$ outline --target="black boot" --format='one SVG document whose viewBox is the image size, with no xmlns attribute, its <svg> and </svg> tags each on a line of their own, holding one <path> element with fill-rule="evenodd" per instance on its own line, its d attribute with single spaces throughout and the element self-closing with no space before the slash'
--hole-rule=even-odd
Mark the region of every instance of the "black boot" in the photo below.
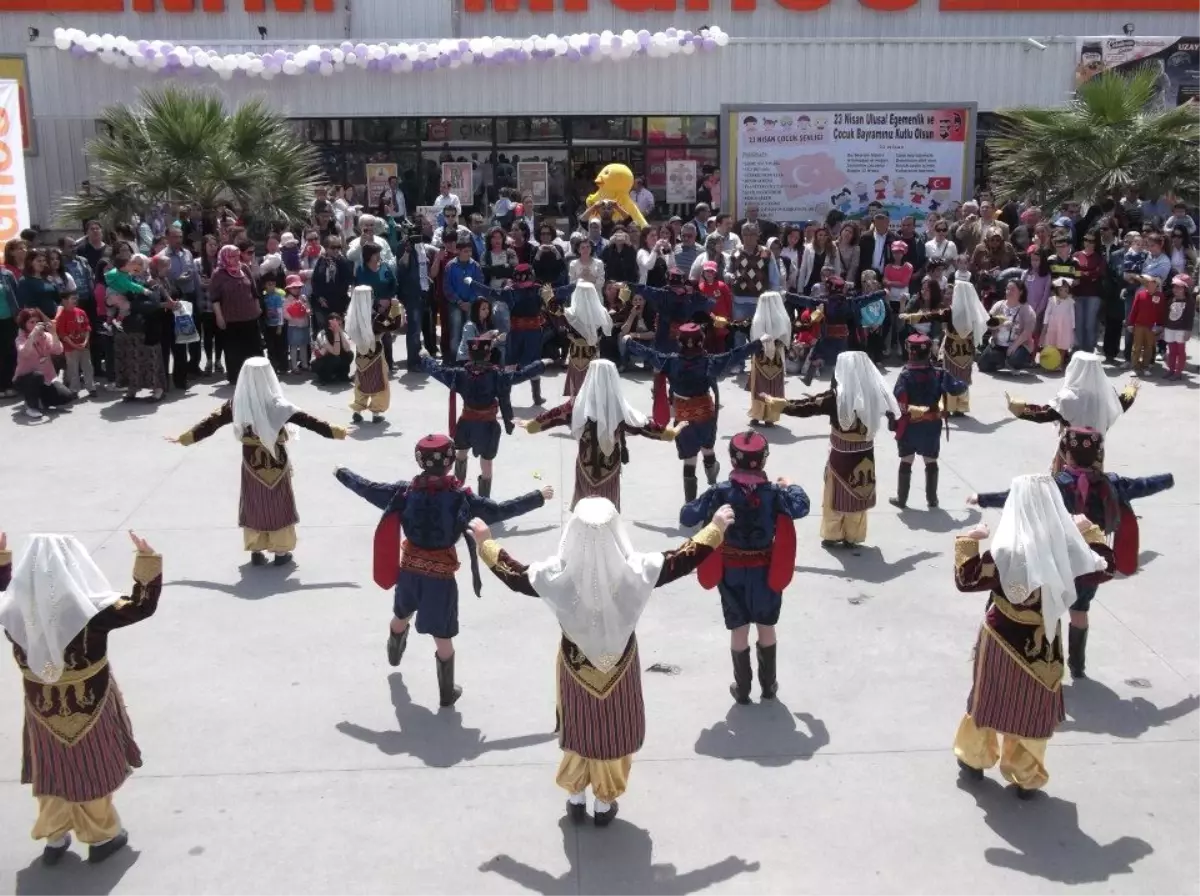
<svg viewBox="0 0 1200 896">
<path fill-rule="evenodd" d="M 695 500 L 697 496 L 698 484 L 695 465 L 685 465 L 683 469 L 683 480 L 685 503 Z"/>
<path fill-rule="evenodd" d="M 764 647 L 760 644 L 756 644 L 758 675 L 762 699 L 766 700 L 774 698 L 778 690 L 776 671 L 776 644 Z"/>
<path fill-rule="evenodd" d="M 490 494 L 492 479 L 488 477 L 479 476 L 477 480 L 478 490 L 478 495 L 483 498 L 490 498 Z"/>
<path fill-rule="evenodd" d="M 704 461 L 704 468 L 708 484 L 712 486 L 717 483 L 717 479 L 720 469 L 720 465 L 715 457 L 706 457 Z"/>
<path fill-rule="evenodd" d="M 540 378 L 533 378 L 531 381 L 532 396 L 534 405 L 541 406 L 545 403 L 541 393 L 541 382 Z"/>
<path fill-rule="evenodd" d="M 738 704 L 750 704 L 750 693 L 753 677 L 750 658 L 750 648 L 740 651 L 731 650 L 734 674 L 734 683 L 729 686 L 730 693 Z"/>
<path fill-rule="evenodd" d="M 926 499 L 928 508 L 935 509 L 938 507 L 938 488 L 939 470 L 938 465 L 935 461 L 934 463 L 927 463 L 925 467 L 925 477 Z"/>
<path fill-rule="evenodd" d="M 889 499 L 889 503 L 899 508 L 906 509 L 911 482 L 912 470 L 912 464 L 902 462 L 899 467 L 898 476 L 897 494 L 895 498 Z"/>
<path fill-rule="evenodd" d="M 1073 679 L 1085 679 L 1086 648 L 1088 632 L 1088 628 L 1079 628 L 1073 625 L 1069 625 L 1068 632 L 1068 667 Z"/>
<path fill-rule="evenodd" d="M 439 685 L 440 707 L 451 707 L 462 694 L 462 688 L 454 684 L 454 666 L 455 658 L 452 654 L 448 659 L 444 660 L 440 657 L 436 657 L 438 685 Z"/>
<path fill-rule="evenodd" d="M 107 842 L 102 844 L 89 846 L 88 862 L 93 864 L 101 863 L 126 846 L 128 842 L 128 834 L 123 828 L 118 834 Z"/>
<path fill-rule="evenodd" d="M 389 636 L 386 647 L 387 653 L 387 659 L 390 666 L 395 667 L 399 665 L 406 648 L 407 639 L 409 632 L 411 626 L 407 626 L 402 633 L 398 634 L 389 629 Z"/>
<path fill-rule="evenodd" d="M 460 459 L 456 458 L 454 468 L 454 476 L 461 482 L 465 481 L 468 465 L 468 458 L 465 457 Z"/>
</svg>

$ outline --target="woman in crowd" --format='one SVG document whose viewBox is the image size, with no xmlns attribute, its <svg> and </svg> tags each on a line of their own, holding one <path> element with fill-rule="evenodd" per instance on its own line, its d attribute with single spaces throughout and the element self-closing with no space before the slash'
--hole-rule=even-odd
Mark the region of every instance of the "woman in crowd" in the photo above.
<svg viewBox="0 0 1200 896">
<path fill-rule="evenodd" d="M 571 239 L 571 245 L 573 257 L 569 266 L 569 282 L 573 285 L 581 281 L 589 282 L 596 286 L 597 290 L 603 291 L 605 283 L 605 272 L 604 265 L 601 259 L 594 257 L 592 253 L 593 247 L 589 239 L 583 234 L 574 234 Z"/>
<path fill-rule="evenodd" d="M 328 316 L 325 326 L 317 333 L 314 356 L 311 367 L 318 382 L 322 384 L 344 383 L 350 380 L 350 367 L 354 357 L 354 348 L 343 328 L 343 318 L 339 313 L 333 312 Z"/>
<path fill-rule="evenodd" d="M 481 297 L 472 303 L 467 320 L 464 325 L 460 342 L 456 352 L 456 357 L 459 362 L 466 362 L 469 357 L 469 346 L 472 340 L 484 337 L 494 340 L 490 363 L 501 364 L 503 358 L 501 345 L 504 341 L 504 334 L 500 332 L 498 322 L 493 313 L 491 298 Z"/>
<path fill-rule="evenodd" d="M 1097 251 L 1098 235 L 1095 231 L 1083 236 L 1083 248 L 1073 256 L 1079 272 L 1073 290 L 1076 307 L 1074 348 L 1091 352 L 1096 347 L 1098 326 L 1100 317 L 1102 285 L 1107 275 L 1107 268 L 1104 256 Z"/>
<path fill-rule="evenodd" d="M 267 562 L 265 552 L 273 552 L 275 566 L 290 563 L 296 543 L 295 525 L 299 520 L 291 481 L 292 471 L 285 445 L 288 440 L 287 424 L 295 424 L 326 438 L 344 439 L 348 430 L 311 417 L 287 400 L 270 362 L 261 356 L 245 361 L 232 399 L 226 401 L 206 419 L 177 438 L 167 437 L 167 441 L 186 446 L 201 441 L 232 422 L 234 437 L 242 448 L 238 525 L 243 529 L 244 550 L 250 551 L 252 565 L 260 566 Z"/>
<path fill-rule="evenodd" d="M 797 292 L 797 286 L 796 282 L 805 248 L 804 231 L 795 225 L 787 225 L 783 232 L 783 242 L 779 257 L 787 259 L 788 276 L 785 276 L 783 285 L 786 292 Z"/>
<path fill-rule="evenodd" d="M 636 256 L 639 275 L 638 283 L 656 288 L 665 288 L 667 281 L 667 276 L 672 256 L 671 245 L 668 238 L 661 236 L 658 226 L 650 225 L 642 231 L 639 249 Z"/>
<path fill-rule="evenodd" d="M 959 253 L 956 244 L 949 238 L 950 222 L 944 219 L 939 219 L 932 226 L 932 238 L 928 240 L 925 245 L 927 264 L 936 260 L 945 263 L 947 271 L 952 270 L 954 266 Z"/>
<path fill-rule="evenodd" d="M 46 251 L 47 265 L 45 275 L 47 280 L 55 286 L 60 298 L 68 294 L 77 294 L 78 286 L 72 275 L 64 269 L 62 251 L 57 248 L 51 248 Z M 81 296 L 81 301 L 85 298 Z"/>
<path fill-rule="evenodd" d="M 983 523 L 955 539 L 955 581 L 960 592 L 989 592 L 985 618 L 976 641 L 972 688 L 953 745 L 961 774 L 980 781 L 985 770 L 999 762 L 1001 775 L 1014 785 L 1017 797 L 1026 800 L 1049 781 L 1045 760 L 1047 744 L 1066 714 L 1062 685 L 1064 658 L 1060 619 L 1075 600 L 1077 588 L 1101 583 L 1111 577 L 1114 565 L 1103 531 L 1082 515 L 1071 516 L 1052 477 L 1042 474 L 1015 478 L 990 550 L 981 553 L 980 544 L 990 533 Z"/>
<path fill-rule="evenodd" d="M 796 277 L 797 292 L 809 296 L 813 287 L 821 281 L 821 271 L 827 262 L 833 261 L 836 274 L 838 270 L 837 265 L 838 248 L 832 245 L 827 227 L 819 226 L 815 232 L 812 243 L 805 247 Z M 850 282 L 843 274 L 837 274 Z"/>
<path fill-rule="evenodd" d="M 1044 257 L 1048 259 L 1055 251 L 1053 240 L 1053 230 L 1047 222 L 1043 221 L 1035 225 L 1031 247 Z"/>
<path fill-rule="evenodd" d="M 115 329 L 113 335 L 114 362 L 117 386 L 125 390 L 123 401 L 133 401 L 141 389 L 152 389 L 152 401 L 160 400 L 166 388 L 166 370 L 163 364 L 160 346 L 165 316 L 155 294 L 138 280 L 145 275 L 145 257 L 131 254 L 127 243 L 117 245 L 114 255 L 114 265 L 104 275 L 107 306 L 115 311 Z"/>
<path fill-rule="evenodd" d="M 499 227 L 493 227 L 488 233 L 483 254 L 478 260 L 488 287 L 496 290 L 503 289 L 510 280 L 517 261 L 515 253 L 505 245 L 506 239 L 504 230 Z"/>
<path fill-rule="evenodd" d="M 205 359 L 203 371 L 205 376 L 213 374 L 223 375 L 224 331 L 216 326 L 216 319 L 210 291 L 211 278 L 219 266 L 218 259 L 219 244 L 215 236 L 207 233 L 203 239 L 202 248 L 198 262 L 199 272 L 196 294 L 196 322 L 201 335 L 202 348 Z"/>
<path fill-rule="evenodd" d="M 556 780 L 568 793 L 567 813 L 575 824 L 586 820 L 587 787 L 593 788 L 595 826 L 607 826 L 618 813 L 617 798 L 626 790 L 633 754 L 639 750 L 645 737 L 645 717 L 637 640 L 634 631 L 653 589 L 690 574 L 722 542 L 724 530 L 733 522 L 733 512 L 727 505 L 717 510 L 711 522 L 677 550 L 651 554 L 635 553 L 618 511 L 610 501 L 597 497 L 579 501 L 565 526 L 556 555 L 526 567 L 495 542 L 485 522 L 471 520 L 471 530 L 484 563 L 512 590 L 542 599 L 555 613 L 563 634 L 557 661 L 559 743 L 563 753 Z"/>
<path fill-rule="evenodd" d="M 518 220 L 513 223 L 509 232 L 509 246 L 517 260 L 517 264 L 528 264 L 532 266 L 535 248 L 531 241 L 531 233 L 528 224 L 523 220 Z"/>
<path fill-rule="evenodd" d="M 16 363 L 13 382 L 25 405 L 24 415 L 39 420 L 45 411 L 70 402 L 76 397 L 56 378 L 53 357 L 63 355 L 63 346 L 56 332 L 54 323 L 35 308 L 24 308 L 17 315 L 18 334 L 16 338 Z"/>
<path fill-rule="evenodd" d="M 229 382 L 235 385 L 242 365 L 247 359 L 262 355 L 262 344 L 259 323 L 261 308 L 249 270 L 242 260 L 242 254 L 236 245 L 225 245 L 218 252 L 218 268 L 212 273 L 208 288 L 209 296 L 212 303 L 216 326 L 224 331 L 224 348 Z"/>
<path fill-rule="evenodd" d="M 0 266 L 0 398 L 9 398 L 15 395 L 12 381 L 16 363 L 16 339 L 19 331 L 17 320 L 20 309 L 17 296 L 17 281 L 4 267 Z"/>
<path fill-rule="evenodd" d="M 48 262 L 46 250 L 32 249 L 27 252 L 23 274 L 18 284 L 18 300 L 21 308 L 35 308 L 48 318 L 53 319 L 57 312 L 59 303 L 59 290 L 56 284 L 49 279 L 47 268 Z"/>
<path fill-rule="evenodd" d="M 922 281 L 919 291 L 911 295 L 903 308 L 901 320 L 906 322 L 900 335 L 900 343 L 905 343 L 908 337 L 914 333 L 920 333 L 930 338 L 935 344 L 940 343 L 942 336 L 942 319 L 930 317 L 922 320 L 915 320 L 909 315 L 927 315 L 931 312 L 942 311 L 942 286 L 938 279 L 926 276 Z"/>
<path fill-rule="evenodd" d="M 824 264 L 832 263 L 833 273 L 849 284 L 856 284 L 860 268 L 859 228 L 855 222 L 847 221 L 842 224 L 830 258 Z M 805 292 L 805 284 L 798 279 L 796 292 Z M 818 273 L 822 268 L 818 267 Z"/>
<path fill-rule="evenodd" d="M 1033 365 L 1037 352 L 1037 345 L 1035 339 L 1036 316 L 1028 304 L 1028 296 L 1025 284 L 1022 280 L 1010 280 L 1006 285 L 1004 298 L 993 305 L 990 310 L 990 317 L 998 320 L 994 323 L 989 319 L 988 326 L 993 328 L 990 343 L 978 359 L 979 370 L 993 372 L 1005 367 L 1016 370 L 1027 369 Z"/>
<path fill-rule="evenodd" d="M 100 863 L 127 845 L 128 838 L 113 803 L 113 794 L 142 761 L 126 711 L 125 702 L 112 673 L 107 650 L 109 632 L 145 620 L 155 613 L 162 587 L 162 557 L 131 531 L 130 537 L 136 551 L 133 567 L 133 588 L 128 599 L 113 589 L 81 543 L 70 535 L 33 535 L 15 570 L 4 533 L 0 532 L 0 624 L 12 643 L 15 660 L 23 676 L 25 720 L 22 742 L 22 783 L 30 784 L 39 807 L 32 838 L 46 840 L 41 859 L 44 865 L 58 865 L 70 846 L 72 833 L 89 847 L 88 863 Z"/>
<path fill-rule="evenodd" d="M 696 257 L 687 278 L 694 281 L 700 281 L 704 263 L 711 261 L 717 265 L 717 273 L 718 279 L 724 279 L 727 262 L 727 258 L 721 250 L 722 239 L 719 233 L 710 233 L 705 239 L 703 252 Z"/>
<path fill-rule="evenodd" d="M 1195 272 L 1197 265 L 1197 251 L 1191 244 L 1188 232 L 1184 226 L 1177 226 L 1171 230 L 1170 246 L 1168 254 L 1171 260 L 1171 270 L 1174 275 L 1184 274 L 1190 276 Z"/>
<path fill-rule="evenodd" d="M 532 266 L 535 278 L 539 283 L 548 284 L 556 287 L 567 283 L 567 265 L 561 248 L 556 244 L 557 234 L 554 228 L 549 224 L 539 225 L 539 243 L 533 251 Z"/>
<path fill-rule="evenodd" d="M 1002 231 L 992 227 L 985 232 L 983 241 L 977 245 L 970 258 L 970 270 L 976 278 L 985 273 L 996 274 L 1006 269 L 1017 266 L 1017 259 L 1011 243 L 1007 242 Z"/>
<path fill-rule="evenodd" d="M 606 279 L 629 283 L 634 283 L 638 281 L 640 274 L 637 263 L 637 254 L 635 250 L 629 243 L 629 237 L 624 229 L 616 229 L 613 234 L 608 245 L 604 249 L 602 253 L 602 259 L 604 263 Z"/>
<path fill-rule="evenodd" d="M 4 243 L 3 260 L 3 268 L 18 282 L 24 275 L 26 260 L 29 249 L 27 241 L 20 239 L 12 239 Z"/>
</svg>

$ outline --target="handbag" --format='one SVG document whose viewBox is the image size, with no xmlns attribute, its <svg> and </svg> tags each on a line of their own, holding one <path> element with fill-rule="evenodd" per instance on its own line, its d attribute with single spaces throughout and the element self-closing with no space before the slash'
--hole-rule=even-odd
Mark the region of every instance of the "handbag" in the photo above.
<svg viewBox="0 0 1200 896">
<path fill-rule="evenodd" d="M 875 330 L 883 324 L 887 316 L 886 305 L 882 299 L 876 299 L 862 306 L 860 313 L 860 323 L 863 328 L 870 330 Z"/>
<path fill-rule="evenodd" d="M 193 307 L 191 302 L 184 300 L 178 300 L 178 307 L 174 311 L 175 344 L 179 345 L 195 343 L 201 340 L 197 329 L 193 315 Z"/>
</svg>

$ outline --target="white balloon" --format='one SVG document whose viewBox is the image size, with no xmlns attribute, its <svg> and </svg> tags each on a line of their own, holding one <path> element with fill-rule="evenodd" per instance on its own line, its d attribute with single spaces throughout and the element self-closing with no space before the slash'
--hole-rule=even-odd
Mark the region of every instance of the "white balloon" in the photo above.
<svg viewBox="0 0 1200 896">
<path fill-rule="evenodd" d="M 471 51 L 467 51 L 461 55 L 461 61 L 464 65 L 468 65 L 474 62 L 475 55 Z"/>
<path fill-rule="evenodd" d="M 695 53 L 696 49 L 695 44 L 691 43 L 685 43 L 681 48 L 681 52 L 686 55 L 691 55 Z"/>
<path fill-rule="evenodd" d="M 275 76 L 275 71 L 268 69 L 264 69 L 261 75 L 262 79 L 266 81 L 272 80 Z"/>
<path fill-rule="evenodd" d="M 325 63 L 321 63 L 319 67 L 320 74 L 324 76 L 329 76 L 333 74 L 333 65 L 330 61 Z"/>
<path fill-rule="evenodd" d="M 335 64 L 344 62 L 346 54 L 340 49 L 336 48 L 330 51 L 332 60 Z"/>
<path fill-rule="evenodd" d="M 337 61 L 333 63 L 333 68 L 335 72 L 341 72 L 345 70 L 345 63 L 342 61 Z"/>
<path fill-rule="evenodd" d="M 291 75 L 295 75 L 299 71 L 297 64 L 292 60 L 288 60 L 283 63 L 282 70 L 284 74 Z"/>
<path fill-rule="evenodd" d="M 345 55 L 345 64 L 348 66 L 354 66 L 358 64 L 358 58 L 355 52 L 350 52 Z"/>
<path fill-rule="evenodd" d="M 112 49 L 115 47 L 116 39 L 111 33 L 106 33 L 101 36 L 100 41 L 101 46 L 105 49 Z"/>
<path fill-rule="evenodd" d="M 224 70 L 224 69 L 220 72 L 219 77 L 223 80 L 231 80 L 233 76 L 233 70 Z"/>
<path fill-rule="evenodd" d="M 56 29 L 56 34 L 54 40 L 55 47 L 60 50 L 68 50 L 71 44 L 70 40 L 62 29 Z"/>
<path fill-rule="evenodd" d="M 94 53 L 99 49 L 100 45 L 99 40 L 93 35 L 87 37 L 82 41 L 82 45 L 87 52 Z"/>
<path fill-rule="evenodd" d="M 413 61 L 407 58 L 399 61 L 398 72 L 411 72 L 413 69 Z"/>
<path fill-rule="evenodd" d="M 724 32 L 721 32 L 714 37 L 714 39 L 717 45 L 723 47 L 729 45 L 730 38 L 728 34 Z"/>
<path fill-rule="evenodd" d="M 193 65 L 194 61 L 193 57 L 189 54 L 185 52 L 179 56 L 179 63 L 184 68 L 189 68 Z"/>
<path fill-rule="evenodd" d="M 122 55 L 115 58 L 114 64 L 118 69 L 125 70 L 130 67 L 130 58 Z"/>
<path fill-rule="evenodd" d="M 140 55 L 130 57 L 130 60 L 133 66 L 139 68 L 145 68 L 147 65 L 147 60 Z"/>
</svg>

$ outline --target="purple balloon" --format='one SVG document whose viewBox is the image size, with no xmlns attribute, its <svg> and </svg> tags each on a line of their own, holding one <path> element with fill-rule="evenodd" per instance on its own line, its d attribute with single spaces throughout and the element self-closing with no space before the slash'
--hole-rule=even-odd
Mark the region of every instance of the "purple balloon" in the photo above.
<svg viewBox="0 0 1200 896">
<path fill-rule="evenodd" d="M 686 41 L 691 41 L 694 36 L 693 32 L 689 30 L 685 30 L 682 35 L 682 39 Z"/>
<path fill-rule="evenodd" d="M 344 53 L 348 53 L 354 51 L 354 45 L 348 41 L 344 41 L 339 45 L 339 49 Z"/>
<path fill-rule="evenodd" d="M 175 45 L 168 43 L 164 43 L 162 46 L 162 54 L 168 54 L 172 53 L 175 49 Z"/>
<path fill-rule="evenodd" d="M 319 56 L 320 62 L 327 63 L 332 62 L 332 56 L 329 50 L 321 50 Z"/>
<path fill-rule="evenodd" d="M 319 71 L 319 62 L 315 61 L 309 61 L 305 66 L 306 71 L 310 73 L 315 73 Z"/>
<path fill-rule="evenodd" d="M 599 34 L 591 33 L 588 38 L 588 47 L 594 50 L 599 48 L 601 42 L 601 38 Z"/>
<path fill-rule="evenodd" d="M 289 55 L 284 49 L 277 49 L 272 54 L 277 62 L 281 64 L 289 59 Z"/>
<path fill-rule="evenodd" d="M 367 56 L 368 50 L 367 46 L 363 43 L 359 43 L 354 46 L 354 51 L 359 58 L 364 58 Z"/>
<path fill-rule="evenodd" d="M 581 47 L 579 51 L 582 56 L 589 56 L 593 54 L 594 48 L 590 44 L 586 44 Z"/>
<path fill-rule="evenodd" d="M 566 51 L 565 57 L 568 61 L 577 62 L 582 58 L 580 51 L 572 47 Z"/>
<path fill-rule="evenodd" d="M 139 52 L 144 52 L 149 46 L 149 42 L 145 40 L 139 40 L 136 45 Z"/>
<path fill-rule="evenodd" d="M 637 34 L 637 40 L 640 47 L 644 49 L 649 47 L 651 43 L 651 35 L 647 32 L 643 30 Z"/>
<path fill-rule="evenodd" d="M 451 57 L 447 54 L 443 54 L 438 56 L 437 63 L 437 67 L 442 68 L 449 67 L 451 63 Z"/>
<path fill-rule="evenodd" d="M 714 39 L 705 37 L 701 40 L 701 49 L 707 51 L 715 50 L 717 45 Z"/>
<path fill-rule="evenodd" d="M 460 53 L 466 53 L 470 48 L 470 44 L 468 40 L 464 39 L 460 39 L 458 43 L 458 49 Z"/>
<path fill-rule="evenodd" d="M 70 50 L 71 55 L 80 58 L 86 56 L 87 52 L 84 47 L 77 43 L 72 43 Z"/>
<path fill-rule="evenodd" d="M 609 46 L 614 49 L 620 49 L 623 45 L 622 39 L 618 36 L 614 35 L 609 42 Z"/>
<path fill-rule="evenodd" d="M 155 58 L 158 55 L 156 50 L 152 47 L 148 47 L 141 51 L 144 58 L 151 59 Z"/>
</svg>

